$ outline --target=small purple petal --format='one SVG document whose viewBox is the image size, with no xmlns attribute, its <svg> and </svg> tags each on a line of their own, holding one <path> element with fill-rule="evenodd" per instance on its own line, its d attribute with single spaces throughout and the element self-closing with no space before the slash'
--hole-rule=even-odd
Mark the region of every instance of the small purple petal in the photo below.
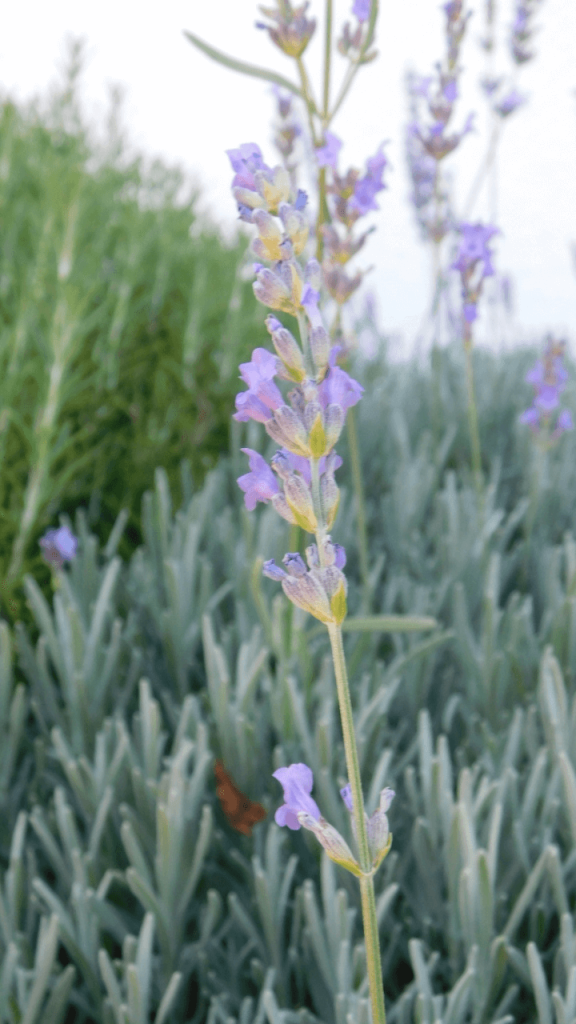
<svg viewBox="0 0 576 1024">
<path fill-rule="evenodd" d="M 353 804 L 350 784 L 348 784 L 340 790 L 340 794 L 349 812 L 353 814 Z"/>
<path fill-rule="evenodd" d="M 572 430 L 573 428 L 573 421 L 572 416 L 570 411 L 564 408 L 558 417 L 556 429 L 559 431 Z"/>
<path fill-rule="evenodd" d="M 557 386 L 549 384 L 545 384 L 539 387 L 538 392 L 534 400 L 534 404 L 545 412 L 549 412 L 558 407 L 559 401 L 559 395 Z"/>
<path fill-rule="evenodd" d="M 343 570 L 346 564 L 346 554 L 345 550 L 343 546 L 338 544 L 334 544 L 335 560 L 335 564 L 339 570 Z"/>
<path fill-rule="evenodd" d="M 296 577 L 300 577 L 306 575 L 307 571 L 306 565 L 299 553 L 286 553 L 282 560 L 289 574 Z"/>
<path fill-rule="evenodd" d="M 342 146 L 342 141 L 337 136 L 330 132 L 325 132 L 325 142 L 324 146 L 317 148 L 316 153 L 318 167 L 329 166 L 335 171 L 339 153 Z"/>
<path fill-rule="evenodd" d="M 254 450 L 242 447 L 241 451 L 249 456 L 250 473 L 243 475 L 237 479 L 237 483 L 245 493 L 245 505 L 248 510 L 253 511 L 258 501 L 266 502 L 271 499 L 274 494 L 278 493 L 279 487 L 275 476 L 263 457 Z"/>
<path fill-rule="evenodd" d="M 320 811 L 316 803 L 310 795 L 313 785 L 313 773 L 307 765 L 302 763 L 298 763 L 285 767 L 281 767 L 272 774 L 282 785 L 284 792 L 284 804 L 276 811 L 275 818 L 278 825 L 286 825 L 295 831 L 301 827 L 296 816 L 299 811 L 303 811 L 311 815 L 317 822 L 320 818 Z"/>
<path fill-rule="evenodd" d="M 253 419 L 258 422 L 266 423 L 272 416 L 271 410 L 250 391 L 240 393 L 236 396 L 235 403 L 237 411 L 233 416 L 236 421 L 243 422 Z"/>
<path fill-rule="evenodd" d="M 526 410 L 521 414 L 519 418 L 519 422 L 532 426 L 538 426 L 540 421 L 540 413 L 536 408 L 532 407 L 530 409 Z"/>
<path fill-rule="evenodd" d="M 287 574 L 282 568 L 277 566 L 274 560 L 271 559 L 264 562 L 262 571 L 265 576 L 276 581 L 280 581 L 284 579 Z"/>
<path fill-rule="evenodd" d="M 352 13 L 360 23 L 367 21 L 369 19 L 372 5 L 371 0 L 355 0 L 352 9 Z"/>
</svg>

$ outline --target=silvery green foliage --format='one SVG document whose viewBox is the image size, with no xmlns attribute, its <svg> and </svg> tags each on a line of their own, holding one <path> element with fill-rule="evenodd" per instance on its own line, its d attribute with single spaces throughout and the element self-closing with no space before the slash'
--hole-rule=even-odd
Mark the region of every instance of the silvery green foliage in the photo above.
<svg viewBox="0 0 576 1024">
<path fill-rule="evenodd" d="M 353 881 L 323 856 L 310 834 L 283 835 L 272 819 L 282 795 L 271 774 L 281 764 L 305 760 L 313 769 L 317 804 L 351 845 L 349 818 L 338 792 L 346 778 L 332 671 L 323 630 L 260 579 L 259 559 L 286 550 L 286 530 L 269 509 L 247 517 L 232 484 L 237 469 L 225 461 L 195 493 L 183 470 L 184 505 L 175 515 L 163 470 L 144 504 L 144 545 L 127 566 L 116 558 L 123 516 L 102 552 L 79 511 L 72 526 L 82 541 L 51 602 L 26 583 L 39 639 L 0 623 L 0 1023 L 90 1021 L 104 1024 L 160 1017 L 167 1023 L 310 1024 L 367 1020 L 367 987 L 357 893 Z M 395 846 L 376 879 L 388 1018 L 392 1022 L 443 1024 L 569 1024 L 575 1015 L 574 929 L 576 816 L 576 545 L 569 530 L 574 471 L 560 446 L 548 463 L 549 482 L 527 508 L 519 481 L 523 463 L 493 441 L 485 529 L 478 527 L 472 483 L 457 468 L 457 409 L 436 446 L 422 409 L 400 387 L 403 373 L 418 398 L 416 373 L 402 369 L 397 390 L 384 381 L 359 429 L 367 459 L 378 443 L 388 478 L 368 474 L 368 509 L 374 543 L 373 608 L 377 612 L 435 614 L 442 628 L 429 634 L 345 633 L 367 812 L 373 812 L 384 784 L 397 790 L 389 818 Z M 250 838 L 231 830 L 217 801 L 211 765 L 220 756 L 239 787 L 269 812 Z M 354 510 L 344 484 L 338 529 L 354 563 Z M 502 379 L 487 364 L 486 383 L 501 401 Z M 480 410 L 490 408 L 481 389 Z M 388 430 L 392 405 L 397 425 Z"/>
</svg>

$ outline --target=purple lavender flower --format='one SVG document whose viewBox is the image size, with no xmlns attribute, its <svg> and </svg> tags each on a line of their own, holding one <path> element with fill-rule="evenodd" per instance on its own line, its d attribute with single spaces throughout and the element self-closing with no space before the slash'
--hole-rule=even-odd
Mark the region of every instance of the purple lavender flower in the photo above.
<svg viewBox="0 0 576 1024">
<path fill-rule="evenodd" d="M 300 57 L 306 48 L 316 26 L 316 20 L 306 18 L 306 11 L 309 5 L 309 0 L 298 7 L 293 8 L 289 0 L 283 0 L 279 10 L 268 8 L 260 7 L 261 12 L 272 20 L 272 26 L 262 22 L 256 22 L 256 27 L 268 31 L 271 40 L 287 55 L 296 58 Z"/>
<path fill-rule="evenodd" d="M 237 394 L 235 403 L 237 411 L 234 417 L 237 421 L 244 422 L 251 418 L 264 423 L 271 418 L 271 410 L 275 410 L 283 404 L 284 400 L 280 391 L 273 379 L 278 370 L 279 363 L 277 358 L 265 348 L 258 348 L 253 351 L 252 360 L 248 363 L 240 364 L 241 377 L 249 387 L 249 391 Z"/>
<path fill-rule="evenodd" d="M 532 407 L 524 411 L 519 418 L 520 422 L 529 426 L 537 435 L 542 428 L 549 425 L 552 412 L 559 407 L 561 393 L 565 388 L 568 375 L 563 363 L 565 343 L 549 339 L 543 356 L 526 374 L 525 380 L 534 387 L 534 397 Z M 555 441 L 563 431 L 574 429 L 570 410 L 562 410 L 559 414 L 554 432 L 550 437 Z"/>
<path fill-rule="evenodd" d="M 57 568 L 61 568 L 64 561 L 69 561 L 73 559 L 76 553 L 78 543 L 78 539 L 73 535 L 68 526 L 64 526 L 57 529 L 48 530 L 46 534 L 40 539 L 39 543 L 43 550 L 43 555 L 46 561 L 51 565 Z"/>
<path fill-rule="evenodd" d="M 359 401 L 365 389 L 345 371 L 335 364 L 341 346 L 333 346 L 329 360 L 329 368 L 325 377 L 318 389 L 319 397 L 323 409 L 332 404 L 339 405 L 345 412 Z"/>
<path fill-rule="evenodd" d="M 308 284 L 304 289 L 301 300 L 301 304 L 305 309 L 312 328 L 322 327 L 324 326 L 321 313 L 318 307 L 320 296 L 318 291 Z"/>
<path fill-rule="evenodd" d="M 382 151 L 383 142 L 374 156 L 366 161 L 367 171 L 363 178 L 357 180 L 354 187 L 354 193 L 350 201 L 350 207 L 358 211 L 363 216 L 373 209 L 378 211 L 379 207 L 375 201 L 375 195 L 386 187 L 383 181 L 383 173 L 388 161 Z"/>
<path fill-rule="evenodd" d="M 245 506 L 250 511 L 254 511 L 257 501 L 267 502 L 280 490 L 275 476 L 263 457 L 254 450 L 242 447 L 241 451 L 249 456 L 249 462 L 250 472 L 237 478 L 237 483 L 245 493 Z"/>
<path fill-rule="evenodd" d="M 323 146 L 316 149 L 316 155 L 318 166 L 323 167 L 328 166 L 335 170 L 337 165 L 338 157 L 342 145 L 342 141 L 337 136 L 330 132 L 326 131 L 324 137 L 325 141 Z"/>
<path fill-rule="evenodd" d="M 502 118 L 506 117 L 513 113 L 517 108 L 526 102 L 526 98 L 520 94 L 513 88 L 509 93 L 502 98 L 499 102 L 495 104 L 494 109 Z"/>
<path fill-rule="evenodd" d="M 256 182 L 254 176 L 255 171 L 260 170 L 271 172 L 270 168 L 264 163 L 260 147 L 255 143 L 246 143 L 235 149 L 226 150 L 235 174 L 232 183 L 232 187 L 248 188 L 251 192 L 256 190 Z"/>
<path fill-rule="evenodd" d="M 320 811 L 316 803 L 310 795 L 313 785 L 313 772 L 305 763 L 296 763 L 286 767 L 281 767 L 271 774 L 282 784 L 284 792 L 284 804 L 278 808 L 275 814 L 275 821 L 280 826 L 286 826 L 292 830 L 299 830 L 301 826 L 296 815 L 300 811 L 306 812 L 318 822 L 321 818 Z"/>
<path fill-rule="evenodd" d="M 464 273 L 473 268 L 480 260 L 483 264 L 482 271 L 482 277 L 490 276 L 494 274 L 492 263 L 492 254 L 487 247 L 489 241 L 495 234 L 499 233 L 499 229 L 492 225 L 473 224 L 461 224 L 459 229 L 461 236 L 460 246 L 457 258 L 450 267 Z"/>
<path fill-rule="evenodd" d="M 560 414 L 557 421 L 556 431 L 564 431 L 573 429 L 573 421 L 572 416 L 570 410 L 564 409 Z"/>
<path fill-rule="evenodd" d="M 270 559 L 264 562 L 262 570 L 263 575 L 277 582 L 281 582 L 285 578 L 287 574 L 284 569 L 276 565 L 274 559 Z"/>
<path fill-rule="evenodd" d="M 355 0 L 352 9 L 352 13 L 360 23 L 367 21 L 370 16 L 372 4 L 372 0 Z"/>
</svg>

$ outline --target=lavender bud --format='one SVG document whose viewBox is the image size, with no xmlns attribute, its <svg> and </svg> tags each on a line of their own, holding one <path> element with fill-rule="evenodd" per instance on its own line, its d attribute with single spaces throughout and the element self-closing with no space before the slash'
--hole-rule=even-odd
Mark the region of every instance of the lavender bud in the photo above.
<svg viewBox="0 0 576 1024">
<path fill-rule="evenodd" d="M 258 170 L 254 172 L 254 177 L 258 191 L 264 200 L 268 211 L 272 213 L 276 213 L 280 204 L 289 200 L 290 192 L 290 179 L 289 172 L 281 166 L 277 166 L 271 172 Z"/>
<path fill-rule="evenodd" d="M 242 186 L 237 186 L 232 189 L 233 196 L 239 207 L 243 207 L 252 210 L 265 207 L 265 202 L 259 193 Z"/>
<path fill-rule="evenodd" d="M 296 474 L 292 474 L 284 480 L 284 493 L 288 504 L 298 524 L 308 532 L 314 532 L 317 528 L 317 521 L 310 492 L 303 479 Z"/>
<path fill-rule="evenodd" d="M 313 544 L 309 545 L 305 550 L 307 562 L 310 569 L 314 568 L 319 567 L 319 559 L 317 546 L 314 542 Z"/>
<path fill-rule="evenodd" d="M 320 264 L 316 258 L 312 258 L 307 262 L 305 270 L 305 281 L 316 291 L 320 290 L 322 283 L 322 274 Z"/>
<path fill-rule="evenodd" d="M 323 326 L 318 326 L 311 331 L 310 338 L 310 346 L 313 360 L 319 377 L 323 379 L 327 369 L 328 365 L 330 350 L 330 339 L 328 334 Z"/>
<path fill-rule="evenodd" d="M 283 493 L 280 492 L 272 496 L 272 504 L 276 512 L 283 518 L 292 525 L 298 525 L 297 520 L 290 508 Z"/>
<path fill-rule="evenodd" d="M 339 503 L 340 493 L 333 476 L 325 473 L 321 478 L 320 485 L 322 505 L 327 527 L 331 529 L 335 520 Z"/>
<path fill-rule="evenodd" d="M 299 553 L 286 553 L 282 560 L 290 576 L 299 577 L 306 575 L 307 571 L 305 563 Z"/>
<path fill-rule="evenodd" d="M 283 327 L 281 323 L 273 316 L 269 316 L 266 320 L 266 325 L 271 335 L 275 349 L 284 366 L 290 375 L 290 378 L 299 382 L 305 378 L 305 370 L 303 356 L 299 346 L 290 331 Z"/>
<path fill-rule="evenodd" d="M 257 279 L 253 286 L 255 297 L 264 305 L 274 309 L 282 310 L 288 312 L 292 312 L 292 304 L 290 300 L 290 292 L 281 277 L 269 268 L 262 268 L 257 273 Z"/>
<path fill-rule="evenodd" d="M 295 255 L 299 256 L 303 251 L 307 241 L 309 229 L 308 223 L 303 213 L 292 206 L 283 202 L 279 209 L 279 215 L 284 227 L 285 231 L 293 246 Z"/>
<path fill-rule="evenodd" d="M 336 443 L 339 437 L 343 427 L 345 414 L 341 406 L 334 404 L 329 404 L 326 408 L 324 414 L 324 425 L 326 436 L 327 449 L 330 451 Z"/>
<path fill-rule="evenodd" d="M 347 844 L 339 832 L 322 817 L 318 820 L 305 811 L 297 811 L 298 821 L 302 826 L 313 832 L 331 860 L 345 868 L 359 878 L 362 874 L 361 869 Z"/>
<path fill-rule="evenodd" d="M 264 209 L 253 210 L 252 219 L 258 230 L 258 237 L 252 241 L 252 250 L 258 258 L 270 261 L 276 261 L 282 258 L 280 246 L 283 236 L 280 228 L 275 218 Z"/>
<path fill-rule="evenodd" d="M 297 578 L 286 576 L 282 581 L 282 587 L 288 598 L 296 605 L 323 622 L 330 623 L 335 621 L 326 593 L 319 580 L 309 573 L 304 576 Z"/>
<path fill-rule="evenodd" d="M 292 470 L 287 454 L 282 451 L 277 451 L 270 461 L 271 468 L 284 480 L 291 474 Z"/>
<path fill-rule="evenodd" d="M 286 575 L 285 571 L 276 565 L 273 559 L 265 561 L 262 569 L 263 575 L 276 581 L 280 581 L 284 579 Z"/>
<path fill-rule="evenodd" d="M 275 411 L 274 416 L 266 421 L 265 427 L 269 435 L 279 444 L 295 454 L 310 458 L 310 451 L 306 431 L 302 422 L 295 412 L 285 405 Z"/>
</svg>

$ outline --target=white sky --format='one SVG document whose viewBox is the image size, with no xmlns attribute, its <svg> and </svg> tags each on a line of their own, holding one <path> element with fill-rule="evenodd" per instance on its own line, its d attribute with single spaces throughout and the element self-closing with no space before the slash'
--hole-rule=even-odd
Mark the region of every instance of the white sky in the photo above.
<svg viewBox="0 0 576 1024">
<path fill-rule="evenodd" d="M 268 84 L 217 66 L 193 48 L 181 33 L 186 28 L 228 53 L 293 76 L 292 65 L 253 24 L 259 15 L 255 0 L 165 0 L 157 4 L 127 0 L 53 0 L 27 3 L 5 5 L 0 43 L 0 88 L 19 99 L 44 92 L 62 67 L 65 35 L 81 36 L 87 40 L 87 61 L 81 88 L 88 117 L 102 123 L 108 107 L 109 85 L 120 82 L 125 88 L 123 120 L 134 147 L 182 166 L 204 185 L 206 208 L 231 230 L 237 219 L 230 191 L 231 172 L 225 150 L 250 140 L 260 143 L 267 163 L 278 162 L 271 141 L 271 118 L 274 107 Z M 498 269 L 512 276 L 516 310 L 514 325 L 504 331 L 506 344 L 553 330 L 576 342 L 576 266 L 571 250 L 576 238 L 576 0 L 543 0 L 537 18 L 536 59 L 520 70 L 516 84 L 531 100 L 507 122 L 498 158 Z M 340 166 L 362 165 L 384 139 L 391 140 L 385 151 L 393 166 L 386 176 L 389 189 L 379 194 L 380 212 L 371 216 L 377 229 L 354 263 L 377 268 L 366 278 L 376 297 L 381 328 L 401 335 L 403 352 L 409 351 L 430 297 L 430 263 L 407 200 L 409 185 L 403 143 L 407 111 L 403 80 L 409 66 L 426 75 L 443 52 L 443 16 L 438 0 L 380 0 L 377 61 L 363 69 L 332 127 L 345 141 Z M 456 154 L 444 162 L 455 174 L 456 198 L 461 208 L 487 143 L 485 107 L 476 83 L 484 69 L 484 55 L 476 43 L 483 27 L 483 1 L 475 0 L 463 50 L 463 94 L 456 107 L 455 126 L 461 126 L 469 110 L 477 110 L 477 131 L 467 136 Z M 513 16 L 513 0 L 495 0 L 501 31 L 497 69 L 509 71 L 511 66 L 504 40 Z M 321 50 L 319 29 L 305 56 L 318 94 Z M 353 0 L 335 0 L 337 33 Z M 487 195 L 482 196 L 472 219 L 488 217 Z M 313 0 L 310 13 L 321 14 L 323 3 Z M 345 62 L 337 55 L 333 64 L 340 74 Z M 486 336 L 487 320 L 483 316 L 479 334 Z"/>
</svg>

